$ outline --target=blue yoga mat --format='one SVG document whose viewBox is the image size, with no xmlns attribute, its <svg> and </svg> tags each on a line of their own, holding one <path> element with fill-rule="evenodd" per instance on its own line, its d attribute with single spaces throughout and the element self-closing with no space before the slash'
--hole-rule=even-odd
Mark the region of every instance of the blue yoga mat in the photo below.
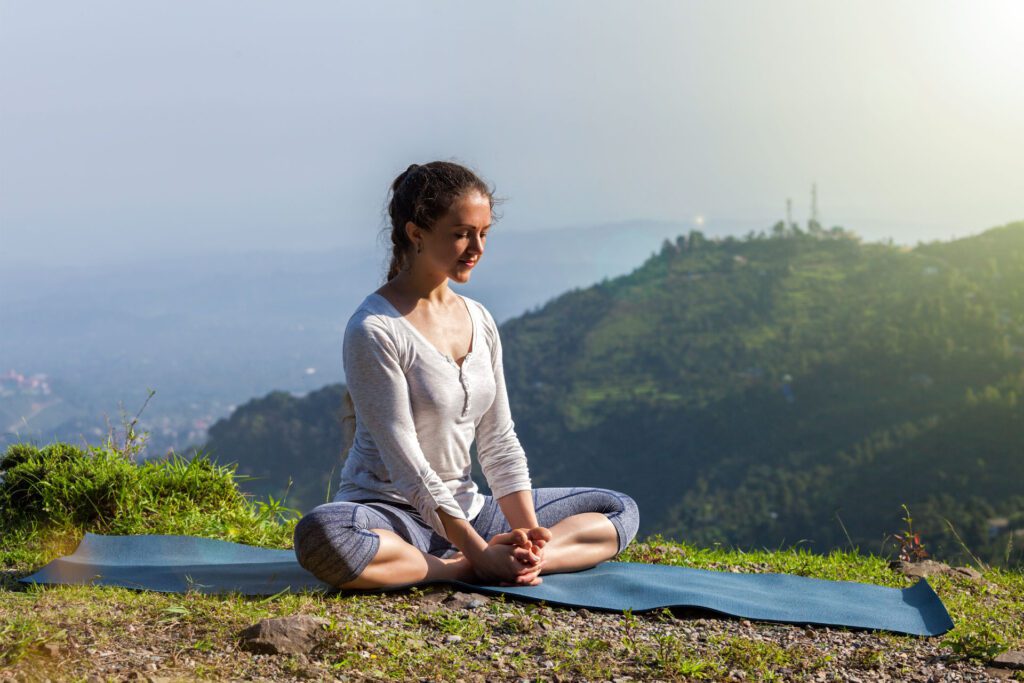
<svg viewBox="0 0 1024 683">
<path fill-rule="evenodd" d="M 580 572 L 545 575 L 542 585 L 531 587 L 503 587 L 451 582 L 460 588 L 490 594 L 500 594 L 558 605 L 604 610 L 641 612 L 664 607 L 697 607 L 740 618 L 800 624 L 840 626 L 927 636 L 940 635 L 954 626 L 944 605 L 925 579 L 904 590 L 854 582 L 825 580 L 781 574 L 740 574 L 672 566 L 622 562 L 607 562 Z M 299 566 L 292 551 L 267 549 L 224 541 L 188 536 L 141 535 L 135 536 L 106 536 L 87 533 L 74 553 L 55 560 L 22 581 L 27 583 L 108 585 L 165 592 L 199 591 L 206 593 L 236 592 L 247 595 L 270 595 L 289 590 L 329 591 L 334 590 Z"/>
</svg>

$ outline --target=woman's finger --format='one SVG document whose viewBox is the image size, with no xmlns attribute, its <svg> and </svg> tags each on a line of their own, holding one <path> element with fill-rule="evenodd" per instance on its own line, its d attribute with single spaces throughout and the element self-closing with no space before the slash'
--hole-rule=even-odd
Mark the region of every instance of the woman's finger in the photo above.
<svg viewBox="0 0 1024 683">
<path fill-rule="evenodd" d="M 540 561 L 541 557 L 526 548 L 518 548 L 518 547 L 513 550 L 513 557 L 517 560 L 524 564 L 533 565 Z"/>
<path fill-rule="evenodd" d="M 546 563 L 542 561 L 536 564 L 530 565 L 523 565 L 518 569 L 517 574 L 519 577 L 526 575 L 539 573 L 544 567 Z"/>
<path fill-rule="evenodd" d="M 528 531 L 524 529 L 515 529 L 511 531 L 497 534 L 489 541 L 489 544 L 496 544 L 513 545 L 519 547 L 529 546 L 530 540 Z"/>
</svg>

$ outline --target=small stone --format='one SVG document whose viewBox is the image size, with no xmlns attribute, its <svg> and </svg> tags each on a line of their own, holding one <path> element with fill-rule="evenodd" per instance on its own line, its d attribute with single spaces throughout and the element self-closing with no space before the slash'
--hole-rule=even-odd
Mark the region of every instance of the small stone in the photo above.
<svg viewBox="0 0 1024 683">
<path fill-rule="evenodd" d="M 46 642 L 41 647 L 42 653 L 49 657 L 54 658 L 60 655 L 61 651 L 61 644 L 54 642 Z"/>
<path fill-rule="evenodd" d="M 454 592 L 444 601 L 444 605 L 453 609 L 476 609 L 480 607 L 485 606 L 490 602 L 490 599 L 480 594 L 472 593 Z"/>
<path fill-rule="evenodd" d="M 992 660 L 991 664 L 996 667 L 1015 670 L 1024 670 L 1024 651 L 1018 650 L 1008 650 L 998 655 Z"/>
<path fill-rule="evenodd" d="M 247 628 L 240 633 L 242 648 L 254 653 L 273 654 L 291 653 L 295 654 L 308 652 L 316 645 L 323 626 L 329 623 L 327 619 L 305 615 L 296 615 L 288 617 L 263 619 L 258 623 Z"/>
<path fill-rule="evenodd" d="M 446 643 L 458 643 L 462 641 L 462 637 L 455 634 L 451 634 L 446 637 L 445 640 Z"/>
<path fill-rule="evenodd" d="M 444 590 L 434 590 L 422 593 L 417 597 L 417 601 L 424 604 L 437 605 L 445 601 L 448 596 L 448 592 Z"/>
</svg>

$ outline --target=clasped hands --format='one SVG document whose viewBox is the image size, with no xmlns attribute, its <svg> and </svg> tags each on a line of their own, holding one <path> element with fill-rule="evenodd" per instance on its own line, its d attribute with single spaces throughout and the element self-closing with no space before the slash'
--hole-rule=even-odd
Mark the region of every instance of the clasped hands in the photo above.
<svg viewBox="0 0 1024 683">
<path fill-rule="evenodd" d="M 552 538 L 551 530 L 538 526 L 530 529 L 518 528 L 508 532 L 495 535 L 484 550 L 478 552 L 470 561 L 474 573 L 480 581 L 494 581 L 503 586 L 538 586 L 543 580 L 539 575 L 545 564 L 544 547 Z"/>
</svg>

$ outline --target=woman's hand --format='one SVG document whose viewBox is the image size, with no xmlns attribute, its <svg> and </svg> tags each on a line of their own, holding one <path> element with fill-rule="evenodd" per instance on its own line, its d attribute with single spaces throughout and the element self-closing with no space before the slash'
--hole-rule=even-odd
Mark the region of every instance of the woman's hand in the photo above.
<svg viewBox="0 0 1024 683">
<path fill-rule="evenodd" d="M 553 538 L 549 529 L 538 526 L 530 529 L 520 528 L 502 534 L 498 534 L 489 541 L 489 545 L 511 545 L 519 550 L 512 554 L 520 561 L 531 567 L 543 567 L 544 563 L 543 547 Z M 520 576 L 519 583 L 524 582 Z M 535 582 L 528 585 L 537 585 Z"/>
<path fill-rule="evenodd" d="M 482 582 L 494 582 L 504 586 L 523 585 L 538 585 L 543 582 L 539 575 L 544 565 L 544 560 L 531 555 L 530 550 L 510 543 L 496 542 L 492 541 L 484 550 L 476 552 L 470 560 L 474 574 Z"/>
</svg>

